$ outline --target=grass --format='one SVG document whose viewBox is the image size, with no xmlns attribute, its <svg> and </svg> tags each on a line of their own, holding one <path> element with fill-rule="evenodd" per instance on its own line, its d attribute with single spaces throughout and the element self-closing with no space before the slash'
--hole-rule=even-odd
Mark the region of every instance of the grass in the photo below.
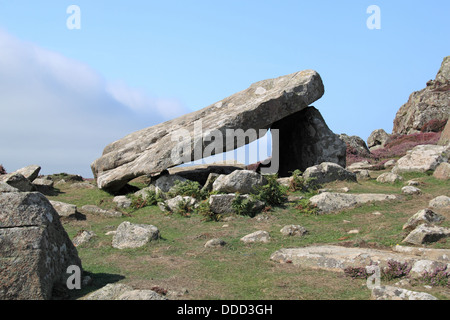
<svg viewBox="0 0 450 320">
<path fill-rule="evenodd" d="M 358 183 L 334 182 L 323 186 L 333 191 L 347 186 L 351 193 L 380 193 L 401 194 L 400 190 L 406 181 L 413 179 L 419 181 L 423 194 L 418 196 L 402 196 L 402 200 L 383 203 L 372 203 L 336 214 L 320 215 L 305 214 L 296 209 L 294 204 L 276 207 L 266 214 L 266 219 L 259 219 L 261 214 L 253 218 L 246 216 L 235 216 L 229 221 L 204 221 L 203 217 L 195 214 L 189 217 L 164 213 L 155 205 L 136 210 L 121 210 L 126 214 L 118 219 L 87 215 L 85 220 L 63 220 L 63 225 L 72 239 L 80 230 L 93 230 L 97 236 L 88 243 L 77 248 L 85 271 L 92 274 L 94 281 L 92 286 L 73 294 L 73 298 L 78 298 L 110 282 L 121 282 L 139 289 L 148 289 L 156 286 L 173 291 L 189 291 L 180 299 L 211 300 L 223 299 L 238 300 L 288 300 L 292 299 L 325 300 L 361 300 L 370 299 L 370 292 L 364 281 L 352 280 L 344 275 L 320 270 L 304 269 L 288 264 L 281 265 L 270 260 L 271 254 L 282 248 L 307 246 L 317 244 L 331 244 L 360 247 L 385 248 L 401 243 L 405 236 L 401 227 L 414 213 L 426 207 L 431 199 L 442 194 L 450 196 L 449 182 L 437 180 L 428 174 L 404 173 L 404 182 L 392 185 L 379 183 L 374 179 Z M 114 230 L 124 221 L 156 225 L 161 233 L 161 239 L 138 249 L 117 250 L 111 247 L 112 236 L 104 233 Z M 94 204 L 106 209 L 115 208 L 111 195 L 98 189 L 72 189 L 69 183 L 58 186 L 60 192 L 49 199 L 72 203 L 80 207 L 86 204 Z M 238 239 L 257 230 L 269 231 L 272 239 L 268 244 L 244 244 Z M 310 232 L 302 238 L 281 236 L 280 229 L 287 224 L 300 224 Z M 204 248 L 204 244 L 212 238 L 221 238 L 227 243 L 224 247 L 215 249 Z M 450 238 L 425 246 L 431 248 L 450 248 Z M 429 293 L 445 299 L 450 298 L 448 290 L 433 288 Z M 447 218 L 441 226 L 450 227 L 450 210 L 439 212 Z M 359 234 L 347 234 L 351 229 L 359 229 Z M 295 192 L 291 193 L 309 197 L 313 195 Z M 385 171 L 372 173 L 372 179 Z M 377 210 L 381 215 L 372 215 Z"/>
</svg>

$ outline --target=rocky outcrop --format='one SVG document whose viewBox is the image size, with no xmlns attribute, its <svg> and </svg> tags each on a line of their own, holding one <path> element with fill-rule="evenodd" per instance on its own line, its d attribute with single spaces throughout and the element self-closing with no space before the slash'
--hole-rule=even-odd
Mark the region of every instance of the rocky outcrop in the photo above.
<svg viewBox="0 0 450 320">
<path fill-rule="evenodd" d="M 281 177 L 289 177 L 297 169 L 303 171 L 309 167 L 325 162 L 332 162 L 344 167 L 346 166 L 346 143 L 330 130 L 319 111 L 315 107 L 310 107 L 305 109 L 274 123 L 272 129 L 279 129 L 279 166 L 278 175 Z"/>
<path fill-rule="evenodd" d="M 381 129 L 377 129 L 372 132 L 368 138 L 367 143 L 367 145 L 370 151 L 375 151 L 376 149 L 383 148 L 391 135 L 387 134 L 385 130 Z"/>
<path fill-rule="evenodd" d="M 438 144 L 441 145 L 449 145 L 450 143 L 450 122 L 449 120 L 441 134 L 440 140 L 439 140 Z"/>
<path fill-rule="evenodd" d="M 436 297 L 430 294 L 422 292 L 418 292 L 405 289 L 393 286 L 379 286 L 372 289 L 372 299 L 377 300 L 438 300 Z"/>
<path fill-rule="evenodd" d="M 435 170 L 440 163 L 449 161 L 450 151 L 450 146 L 426 145 L 419 145 L 410 150 L 409 150 L 405 156 L 399 159 L 392 170 L 392 172 L 397 174 L 405 172 L 425 172 Z"/>
<path fill-rule="evenodd" d="M 440 239 L 450 237 L 450 229 L 438 226 L 421 224 L 416 228 L 412 231 L 409 234 L 403 241 L 403 242 L 411 244 L 420 245 L 427 243 L 439 241 Z"/>
<path fill-rule="evenodd" d="M 131 134 L 107 146 L 104 150 L 102 157 L 93 162 L 91 166 L 99 188 L 116 191 L 134 178 L 144 175 L 157 174 L 168 168 L 187 162 L 204 158 L 205 149 L 211 154 L 217 154 L 235 149 L 260 138 L 260 129 L 268 129 L 277 121 L 304 109 L 323 95 L 324 89 L 322 81 L 318 73 L 312 70 L 307 70 L 274 79 L 266 80 L 255 83 L 245 90 L 237 93 L 205 108 L 175 119 Z M 237 128 L 245 132 L 249 129 L 257 130 L 255 136 L 248 135 L 245 139 L 230 139 L 230 132 L 233 137 Z M 180 147 L 180 138 L 188 143 Z"/>
<path fill-rule="evenodd" d="M 444 59 L 435 80 L 429 81 L 426 88 L 416 92 L 412 93 L 407 103 L 400 108 L 396 115 L 394 122 L 393 134 L 409 134 L 421 131 L 422 127 L 432 120 L 445 120 L 449 118 L 450 112 L 450 56 L 444 57 Z"/>
<path fill-rule="evenodd" d="M 66 285 L 65 280 L 70 275 L 66 273 L 68 267 L 74 265 L 81 269 L 81 263 L 77 251 L 60 222 L 58 214 L 48 200 L 41 194 L 37 192 L 13 192 L 0 192 L 0 300 L 34 300 L 51 299 L 54 286 L 59 285 Z"/>
<path fill-rule="evenodd" d="M 347 149 L 351 150 L 353 154 L 356 154 L 362 156 L 368 156 L 370 153 L 369 149 L 364 140 L 358 136 L 349 136 L 346 134 L 340 134 L 339 137 L 342 140 L 347 144 Z"/>
<path fill-rule="evenodd" d="M 229 194 L 221 194 L 211 195 L 209 199 L 210 210 L 215 214 L 225 215 L 235 213 L 235 210 L 232 205 L 234 200 L 236 199 L 236 194 L 231 193 Z M 256 213 L 261 211 L 265 207 L 265 203 L 261 201 L 252 199 L 249 195 L 243 194 L 245 195 L 238 195 L 241 201 L 247 200 L 246 199 L 252 203 L 251 213 Z"/>
<path fill-rule="evenodd" d="M 433 175 L 436 179 L 443 180 L 450 180 L 450 163 L 444 162 L 438 166 L 433 174 Z"/>
</svg>

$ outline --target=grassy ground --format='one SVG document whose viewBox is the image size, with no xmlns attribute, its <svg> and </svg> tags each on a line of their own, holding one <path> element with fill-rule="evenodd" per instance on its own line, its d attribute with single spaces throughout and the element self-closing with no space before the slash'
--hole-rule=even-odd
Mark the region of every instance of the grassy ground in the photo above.
<svg viewBox="0 0 450 320">
<path fill-rule="evenodd" d="M 187 292 L 180 299 L 214 300 L 218 299 L 245 300 L 287 300 L 291 299 L 328 300 L 332 299 L 359 300 L 370 299 L 370 292 L 364 280 L 353 280 L 342 274 L 318 270 L 304 269 L 287 264 L 281 265 L 269 260 L 272 253 L 284 247 L 301 247 L 317 244 L 332 244 L 379 248 L 387 248 L 400 243 L 406 235 L 402 230 L 403 224 L 416 212 L 427 207 L 429 200 L 440 195 L 450 196 L 450 183 L 437 180 L 425 174 L 404 174 L 405 181 L 412 179 L 419 181 L 423 194 L 418 196 L 405 196 L 399 201 L 371 204 L 334 214 L 317 216 L 302 213 L 292 205 L 276 208 L 269 212 L 253 217 L 234 216 L 230 221 L 206 222 L 202 217 L 194 215 L 188 218 L 177 215 L 166 215 L 155 206 L 143 208 L 137 211 L 127 210 L 122 218 L 109 218 L 87 215 L 86 220 L 66 220 L 62 223 L 72 239 L 80 230 L 92 230 L 98 236 L 78 249 L 84 270 L 92 274 L 94 281 L 93 285 L 73 294 L 75 299 L 109 283 L 119 281 L 140 289 L 149 289 L 155 286 L 174 291 Z M 162 238 L 141 248 L 120 250 L 111 247 L 112 236 L 105 236 L 106 232 L 114 230 L 124 221 L 156 225 L 159 229 Z M 111 195 L 98 189 L 71 189 L 70 184 L 60 185 L 60 194 L 49 199 L 72 203 L 80 207 L 86 204 L 94 204 L 106 208 L 114 208 Z M 337 182 L 323 186 L 331 190 L 348 187 L 351 193 L 382 193 L 401 194 L 402 183 L 391 185 L 378 183 L 374 179 L 359 183 Z M 267 230 L 273 239 L 267 244 L 244 244 L 238 239 L 257 230 Z M 281 236 L 280 229 L 287 224 L 301 224 L 310 233 L 302 238 Z M 442 299 L 450 299 L 449 289 L 440 288 L 426 289 L 421 285 L 411 289 L 431 293 Z M 204 244 L 211 238 L 221 238 L 228 244 L 224 247 L 215 249 L 205 248 Z M 450 248 L 450 238 L 426 246 L 432 248 Z M 448 218 L 441 226 L 450 227 L 450 210 L 437 211 Z M 347 234 L 352 229 L 359 229 L 359 234 Z M 382 172 L 372 172 L 373 179 Z M 378 211 L 382 215 L 373 215 Z"/>
</svg>

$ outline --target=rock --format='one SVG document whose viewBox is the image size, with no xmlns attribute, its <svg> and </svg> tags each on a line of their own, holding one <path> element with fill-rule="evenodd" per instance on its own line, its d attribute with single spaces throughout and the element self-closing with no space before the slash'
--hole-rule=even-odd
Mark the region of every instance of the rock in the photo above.
<svg viewBox="0 0 450 320">
<path fill-rule="evenodd" d="M 274 123 L 270 129 L 279 129 L 279 164 L 278 177 L 290 177 L 296 169 L 303 171 L 312 166 L 325 162 L 332 162 L 344 167 L 346 166 L 346 143 L 330 130 L 320 112 L 315 107 L 309 107 L 305 109 Z M 277 145 L 275 141 L 271 145 Z"/>
<path fill-rule="evenodd" d="M 395 165 L 397 161 L 394 159 L 393 159 L 386 161 L 384 164 L 384 168 L 386 169 L 393 168 Z"/>
<path fill-rule="evenodd" d="M 363 156 L 368 156 L 370 153 L 369 149 L 363 139 L 357 136 L 349 136 L 345 134 L 340 134 L 339 137 L 342 140 L 347 144 L 347 148 L 349 151 L 350 149 L 352 154 Z"/>
<path fill-rule="evenodd" d="M 208 154 L 218 154 L 236 149 L 261 137 L 258 133 L 244 141 L 232 141 L 226 133 L 227 129 L 240 129 L 245 132 L 249 129 L 269 129 L 277 121 L 304 109 L 323 95 L 324 91 L 322 80 L 317 72 L 310 70 L 306 70 L 274 79 L 266 80 L 255 83 L 247 89 L 222 100 L 205 108 L 155 126 L 132 133 L 121 139 L 105 147 L 102 157 L 94 161 L 91 166 L 93 172 L 99 188 L 112 191 L 121 189 L 128 181 L 140 176 L 157 174 L 166 169 L 188 162 L 204 158 L 204 148 L 208 148 Z M 177 151 L 181 151 L 178 137 L 190 134 L 194 141 L 190 141 L 183 152 L 188 157 L 181 157 Z M 209 142 L 214 140 L 213 148 Z M 202 128 L 198 130 L 200 120 Z"/>
<path fill-rule="evenodd" d="M 284 264 L 288 263 L 303 268 L 310 268 L 343 273 L 346 268 L 351 267 L 365 267 L 376 264 L 381 268 L 388 267 L 388 262 L 393 261 L 401 263 L 407 263 L 408 266 L 414 266 L 417 261 L 424 260 L 422 257 L 412 254 L 395 252 L 386 250 L 373 249 L 354 247 L 345 247 L 330 245 L 321 245 L 317 246 L 313 246 L 297 248 L 283 248 L 275 252 L 271 255 L 270 260 L 279 263 Z M 436 264 L 437 267 L 442 264 Z M 429 260 L 441 262 L 437 260 Z"/>
<path fill-rule="evenodd" d="M 353 163 L 345 168 L 349 171 L 353 172 L 361 170 L 371 170 L 373 167 L 373 165 L 371 164 L 366 160 L 362 161 Z"/>
<path fill-rule="evenodd" d="M 35 191 L 35 188 L 33 184 L 26 178 L 23 175 L 19 173 L 12 173 L 14 174 L 9 174 L 1 176 L 2 181 L 15 188 L 22 192 L 26 192 Z"/>
<path fill-rule="evenodd" d="M 37 192 L 2 192 L 0 196 L 0 300 L 44 300 L 51 299 L 53 287 L 61 285 L 65 287 L 68 275 L 66 272 L 68 267 L 74 265 L 81 269 L 81 263 L 76 249 L 72 243 L 60 221 L 57 213 L 48 200 L 41 194 Z"/>
<path fill-rule="evenodd" d="M 441 146 L 435 145 L 419 145 L 408 151 L 406 155 L 398 160 L 396 164 L 392 170 L 393 173 L 412 172 L 426 172 L 431 170 L 435 170 L 440 163 L 449 161 L 450 150 L 450 146 L 448 147 Z"/>
<path fill-rule="evenodd" d="M 203 187 L 206 183 L 210 174 L 216 175 L 225 174 L 229 174 L 237 170 L 241 170 L 246 168 L 245 165 L 235 161 L 228 160 L 224 161 L 215 162 L 211 164 L 204 164 L 184 166 L 180 166 L 168 169 L 169 175 L 176 175 L 185 179 L 198 182 Z"/>
<path fill-rule="evenodd" d="M 377 182 L 382 183 L 387 183 L 394 184 L 398 182 L 403 181 L 403 177 L 401 177 L 401 176 L 391 172 L 381 174 L 377 179 Z"/>
<path fill-rule="evenodd" d="M 233 202 L 237 194 L 231 193 L 229 194 L 221 194 L 211 195 L 209 201 L 211 211 L 216 214 L 225 215 L 235 213 L 235 211 L 232 206 Z M 240 195 L 241 200 L 248 199 L 254 203 L 252 207 L 251 212 L 256 214 L 262 210 L 265 206 L 264 202 L 257 200 L 253 199 L 248 195 Z"/>
<path fill-rule="evenodd" d="M 77 206 L 75 205 L 57 201 L 50 201 L 51 205 L 53 206 L 60 217 L 68 217 L 73 216 L 77 214 Z"/>
<path fill-rule="evenodd" d="M 13 192 L 20 192 L 20 190 L 11 186 L 8 184 L 4 182 L 0 182 L 0 193 Z"/>
<path fill-rule="evenodd" d="M 90 241 L 90 239 L 91 239 L 97 235 L 92 231 L 87 231 L 85 230 L 75 237 L 72 241 L 75 247 L 78 247 Z"/>
<path fill-rule="evenodd" d="M 294 203 L 299 201 L 303 199 L 304 198 L 303 196 L 293 195 L 288 195 L 286 201 L 289 203 Z"/>
<path fill-rule="evenodd" d="M 293 178 L 291 177 L 286 177 L 282 178 L 278 178 L 277 181 L 280 185 L 287 187 L 290 187 L 290 185 L 292 181 Z"/>
<path fill-rule="evenodd" d="M 113 198 L 113 202 L 116 203 L 117 207 L 122 208 L 128 208 L 130 207 L 132 203 L 131 199 L 126 196 L 116 196 Z"/>
<path fill-rule="evenodd" d="M 230 193 L 235 193 L 248 194 L 255 193 L 255 188 L 261 186 L 265 185 L 267 182 L 265 178 L 261 175 L 255 172 L 248 170 L 239 170 L 232 173 L 228 175 L 221 175 L 217 177 L 213 184 L 213 191 L 219 192 Z"/>
<path fill-rule="evenodd" d="M 37 165 L 32 165 L 25 167 L 15 171 L 11 174 L 20 174 L 22 175 L 31 182 L 33 182 L 38 176 L 41 169 L 41 167 Z"/>
<path fill-rule="evenodd" d="M 444 129 L 441 134 L 440 140 L 438 141 L 438 145 L 440 145 L 445 146 L 450 144 L 450 121 L 448 121 Z"/>
<path fill-rule="evenodd" d="M 334 193 L 326 192 L 321 194 L 314 196 L 310 198 L 310 203 L 318 208 L 321 213 L 326 213 L 337 212 L 363 204 L 370 202 L 383 201 L 394 200 L 398 199 L 396 195 L 380 194 L 356 194 Z"/>
<path fill-rule="evenodd" d="M 196 199 L 192 197 L 179 195 L 175 197 L 170 199 L 163 202 L 158 203 L 159 208 L 163 211 L 175 212 L 179 206 L 182 202 L 186 203 L 189 207 L 194 208 L 198 205 L 198 203 Z"/>
<path fill-rule="evenodd" d="M 133 224 L 126 221 L 121 223 L 117 229 L 112 241 L 112 246 L 117 249 L 136 248 L 141 247 L 153 240 L 158 240 L 160 236 L 158 228 L 152 225 L 140 224 Z"/>
<path fill-rule="evenodd" d="M 390 135 L 385 132 L 385 130 L 381 129 L 377 129 L 372 132 L 368 138 L 367 143 L 367 145 L 370 151 L 373 151 L 380 148 L 384 148 L 384 147 L 390 136 Z"/>
<path fill-rule="evenodd" d="M 138 197 L 141 196 L 144 200 L 148 198 L 149 193 L 154 193 L 158 196 L 162 198 L 165 198 L 165 194 L 164 193 L 160 188 L 155 186 L 156 185 L 149 185 L 149 186 L 142 189 L 134 193 L 134 196 Z"/>
<path fill-rule="evenodd" d="M 205 248 L 211 248 L 222 247 L 226 245 L 226 242 L 220 239 L 210 239 L 205 245 L 204 244 Z"/>
<path fill-rule="evenodd" d="M 300 237 L 305 235 L 308 233 L 307 229 L 299 225 L 286 225 L 288 226 L 284 226 L 280 231 L 284 236 L 300 236 Z"/>
<path fill-rule="evenodd" d="M 131 286 L 123 284 L 108 284 L 100 289 L 90 294 L 83 299 L 86 300 L 107 301 L 111 300 L 159 300 L 166 300 L 168 299 L 152 290 L 134 290 Z"/>
<path fill-rule="evenodd" d="M 427 293 L 412 291 L 405 289 L 397 287 L 391 286 L 377 286 L 372 291 L 372 299 L 377 300 L 438 300 L 437 298 Z"/>
<path fill-rule="evenodd" d="M 440 164 L 439 164 L 436 169 L 433 175 L 436 179 L 443 180 L 449 180 L 450 178 L 450 163 L 444 162 Z"/>
<path fill-rule="evenodd" d="M 424 259 L 431 260 L 439 261 L 449 263 L 450 261 L 450 249 L 437 249 L 417 247 L 411 247 L 405 246 L 397 245 L 392 248 L 394 252 L 404 253 L 416 256 Z"/>
<path fill-rule="evenodd" d="M 157 179 L 154 183 L 152 181 L 152 185 L 153 185 L 157 188 L 158 188 L 163 192 L 168 192 L 175 186 L 177 181 L 182 182 L 188 181 L 188 180 L 177 175 L 163 175 Z"/>
<path fill-rule="evenodd" d="M 347 232 L 349 234 L 359 234 L 360 231 L 358 229 L 354 229 Z"/>
<path fill-rule="evenodd" d="M 393 134 L 409 134 L 421 131 L 423 126 L 432 120 L 445 120 L 449 118 L 450 110 L 450 106 L 449 102 L 450 96 L 448 72 L 450 57 L 445 57 L 437 76 L 436 75 L 436 80 L 427 82 L 427 87 L 410 95 L 408 102 L 401 107 L 397 113 L 394 122 Z"/>
<path fill-rule="evenodd" d="M 123 215 L 121 212 L 112 210 L 106 210 L 102 209 L 97 206 L 93 205 L 86 205 L 81 208 L 81 211 L 86 214 L 101 215 L 102 215 L 106 217 L 122 217 Z"/>
<path fill-rule="evenodd" d="M 422 191 L 420 189 L 413 186 L 406 186 L 401 189 L 403 194 L 410 195 L 417 195 L 422 193 Z"/>
<path fill-rule="evenodd" d="M 207 180 L 204 185 L 203 184 L 202 191 L 204 191 L 211 192 L 213 189 L 213 184 L 215 181 L 220 175 L 221 174 L 214 173 L 210 173 L 208 176 Z"/>
<path fill-rule="evenodd" d="M 357 181 L 356 174 L 348 171 L 339 165 L 334 163 L 325 162 L 315 166 L 306 169 L 304 173 L 303 172 L 303 177 L 305 180 L 310 179 L 314 179 L 309 183 L 312 185 L 319 185 L 330 182 L 337 181 L 350 181 L 355 182 Z"/>
<path fill-rule="evenodd" d="M 441 269 L 445 269 L 447 266 L 447 264 L 442 262 L 429 260 L 420 260 L 416 262 L 415 262 L 410 271 L 410 273 L 411 277 L 416 278 L 421 278 L 425 272 L 429 273 L 433 273 L 436 270 Z"/>
<path fill-rule="evenodd" d="M 419 186 L 420 184 L 420 182 L 413 180 L 409 180 L 408 182 L 407 180 L 407 185 L 410 186 Z"/>
<path fill-rule="evenodd" d="M 443 208 L 450 207 L 450 197 L 449 197 L 442 195 L 443 196 L 439 196 L 431 200 L 430 199 L 429 205 L 430 207 L 435 208 Z"/>
<path fill-rule="evenodd" d="M 365 180 L 370 180 L 371 178 L 369 170 L 363 169 L 359 169 L 361 170 L 354 170 L 353 173 L 355 173 L 358 181 Z"/>
<path fill-rule="evenodd" d="M 241 241 L 247 244 L 250 243 L 260 242 L 264 243 L 268 243 L 270 240 L 271 239 L 269 233 L 265 231 L 257 231 L 253 233 L 252 233 L 241 238 L 240 241 Z"/>
<path fill-rule="evenodd" d="M 430 226 L 423 224 L 421 224 L 410 233 L 403 241 L 405 243 L 420 245 L 427 243 L 435 242 L 441 240 L 439 239 L 445 238 L 450 236 L 450 229 L 436 226 Z"/>
<path fill-rule="evenodd" d="M 138 301 L 159 300 L 166 300 L 168 299 L 152 290 L 133 290 L 131 291 L 127 291 L 120 295 L 117 299 L 118 300 L 132 300 Z"/>
<path fill-rule="evenodd" d="M 445 217 L 427 208 L 419 211 L 411 217 L 403 227 L 403 230 L 410 230 L 410 231 L 414 229 L 420 224 L 438 224 L 445 220 Z"/>
<path fill-rule="evenodd" d="M 50 179 L 46 178 L 38 178 L 33 180 L 32 184 L 37 187 L 52 188 L 53 188 L 54 184 L 54 181 Z"/>
<path fill-rule="evenodd" d="M 74 189 L 94 189 L 96 188 L 92 183 L 85 181 L 81 182 L 75 182 L 70 185 L 71 188 Z M 64 181 L 65 183 L 65 180 L 58 180 L 60 181 Z"/>
<path fill-rule="evenodd" d="M 118 283 L 112 284 L 108 284 L 100 289 L 93 292 L 84 298 L 84 300 L 117 300 L 123 293 L 134 290 L 133 289 L 133 288 L 127 285 L 122 284 Z"/>
</svg>

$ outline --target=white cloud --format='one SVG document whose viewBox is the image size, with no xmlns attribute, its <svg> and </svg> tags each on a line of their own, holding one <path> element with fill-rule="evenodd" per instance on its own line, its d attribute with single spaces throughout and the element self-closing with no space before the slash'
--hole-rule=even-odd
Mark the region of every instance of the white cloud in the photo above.
<svg viewBox="0 0 450 320">
<path fill-rule="evenodd" d="M 143 90 L 128 87 L 125 83 L 110 84 L 88 65 L 82 62 L 70 59 L 60 54 L 20 40 L 0 29 L 0 117 L 2 121 L 0 128 L 0 162 L 10 172 L 30 164 L 41 164 L 43 174 L 62 172 L 75 173 L 88 177 L 92 176 L 90 169 L 91 162 L 100 156 L 106 145 L 134 131 L 159 123 L 188 112 L 178 100 L 150 97 Z"/>
</svg>

